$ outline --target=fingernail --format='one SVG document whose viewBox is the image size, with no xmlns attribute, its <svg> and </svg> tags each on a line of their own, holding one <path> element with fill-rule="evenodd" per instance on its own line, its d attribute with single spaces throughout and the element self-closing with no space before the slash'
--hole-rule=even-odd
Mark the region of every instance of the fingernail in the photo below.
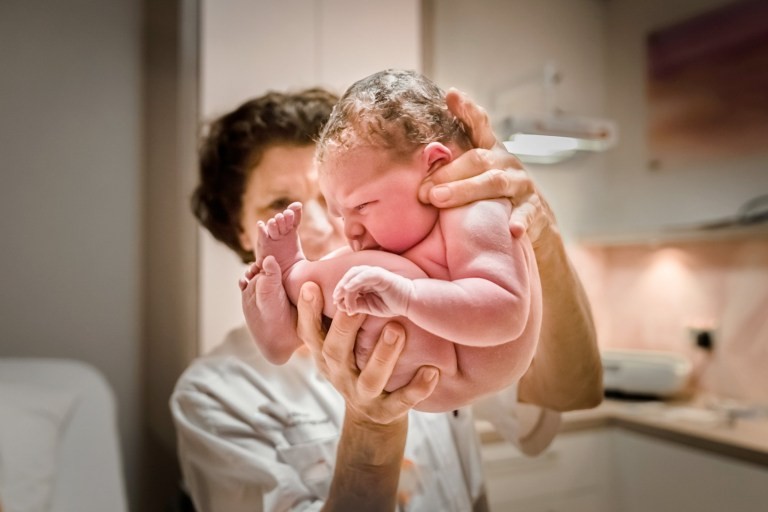
<svg viewBox="0 0 768 512">
<path fill-rule="evenodd" d="M 398 338 L 397 334 L 393 329 L 389 328 L 385 328 L 383 335 L 383 343 L 390 345 L 394 345 Z"/>
<path fill-rule="evenodd" d="M 429 368 L 424 371 L 424 376 L 426 381 L 429 382 L 433 381 L 437 376 L 438 374 L 438 370 L 434 368 Z"/>
<path fill-rule="evenodd" d="M 441 203 L 450 199 L 452 195 L 450 188 L 446 186 L 437 186 L 433 188 L 431 193 L 433 198 Z"/>
<path fill-rule="evenodd" d="M 314 293 L 306 286 L 301 289 L 301 296 L 305 301 L 312 302 L 314 301 Z"/>
</svg>

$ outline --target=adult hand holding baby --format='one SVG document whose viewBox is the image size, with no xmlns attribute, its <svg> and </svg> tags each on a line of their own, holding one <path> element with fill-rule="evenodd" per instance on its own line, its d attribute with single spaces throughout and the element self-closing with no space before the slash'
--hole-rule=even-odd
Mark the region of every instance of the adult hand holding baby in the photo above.
<svg viewBox="0 0 768 512">
<path fill-rule="evenodd" d="M 463 124 L 466 132 L 475 147 L 440 168 L 426 178 L 419 191 L 419 199 L 425 203 L 430 203 L 440 208 L 449 208 L 464 205 L 477 200 L 508 197 L 512 202 L 514 207 L 509 223 L 511 233 L 517 238 L 527 233 L 535 249 L 539 243 L 539 238 L 545 230 L 556 226 L 553 212 L 538 191 L 517 157 L 508 152 L 496 138 L 486 111 L 460 90 L 450 88 L 445 97 L 449 109 Z"/>
<path fill-rule="evenodd" d="M 358 331 L 365 319 L 365 315 L 348 315 L 340 311 L 336 315 L 328 331 L 324 327 L 322 321 L 323 298 L 319 286 L 311 281 L 302 286 L 298 304 L 298 334 L 311 352 L 319 370 L 345 398 L 348 407 L 358 418 L 382 424 L 389 424 L 406 416 L 408 411 L 431 394 L 437 382 L 438 369 L 428 366 L 421 367 L 409 384 L 391 393 L 384 392 L 384 387 L 388 382 L 405 343 L 405 334 L 402 326 L 394 322 L 387 324 L 382 331 L 371 356 L 363 370 L 358 369 L 353 350 Z"/>
<path fill-rule="evenodd" d="M 528 235 L 535 253 L 542 282 L 544 309 L 549 310 L 535 358 L 537 362 L 523 376 L 518 387 L 518 396 L 521 400 L 560 411 L 592 407 L 600 403 L 602 396 L 602 376 L 594 326 L 588 300 L 580 281 L 569 260 L 553 212 L 517 158 L 505 150 L 495 137 L 486 111 L 465 94 L 453 88 L 446 93 L 447 106 L 462 123 L 476 149 L 470 150 L 438 169 L 425 179 L 419 191 L 419 200 L 443 208 L 460 206 L 477 200 L 508 197 L 514 206 L 509 222 L 511 234 L 516 237 Z M 573 360 L 583 361 L 580 365 L 568 364 Z"/>
</svg>

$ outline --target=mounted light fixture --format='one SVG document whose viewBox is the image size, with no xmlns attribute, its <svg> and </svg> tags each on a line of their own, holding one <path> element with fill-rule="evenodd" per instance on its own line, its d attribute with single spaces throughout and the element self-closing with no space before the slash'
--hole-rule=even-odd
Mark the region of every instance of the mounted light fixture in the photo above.
<svg viewBox="0 0 768 512">
<path fill-rule="evenodd" d="M 565 113 L 556 107 L 555 93 L 561 77 L 554 64 L 548 63 L 544 68 L 544 72 L 520 81 L 495 98 L 497 104 L 500 95 L 511 96 L 519 86 L 540 82 L 543 88 L 545 104 L 545 113 L 536 115 L 512 116 L 496 110 L 495 115 L 498 120 L 495 124 L 496 130 L 508 150 L 526 163 L 551 164 L 557 163 L 571 157 L 580 151 L 603 151 L 615 145 L 618 137 L 618 130 L 615 122 L 609 120 L 574 116 Z"/>
</svg>

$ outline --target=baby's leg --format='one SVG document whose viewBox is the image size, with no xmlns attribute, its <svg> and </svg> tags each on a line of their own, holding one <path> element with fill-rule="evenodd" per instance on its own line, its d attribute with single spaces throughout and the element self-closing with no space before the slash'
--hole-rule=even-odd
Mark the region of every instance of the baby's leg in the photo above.
<svg viewBox="0 0 768 512">
<path fill-rule="evenodd" d="M 283 283 L 289 273 L 289 269 L 297 267 L 299 262 L 307 262 L 301 249 L 297 230 L 301 217 L 301 203 L 293 203 L 283 212 L 270 219 L 266 223 L 260 222 L 256 253 L 257 261 L 251 265 L 239 283 L 242 295 L 242 306 L 246 324 L 265 357 L 274 364 L 283 364 L 301 344 L 294 331 L 287 286 Z M 270 255 L 275 259 L 267 259 Z"/>
<path fill-rule="evenodd" d="M 301 247 L 298 231 L 302 213 L 302 203 L 294 202 L 287 209 L 271 218 L 265 223 L 259 222 L 260 233 L 257 242 L 257 248 L 256 253 L 258 257 L 257 263 L 261 264 L 266 256 L 274 256 L 284 275 L 296 263 L 306 259 Z"/>
</svg>

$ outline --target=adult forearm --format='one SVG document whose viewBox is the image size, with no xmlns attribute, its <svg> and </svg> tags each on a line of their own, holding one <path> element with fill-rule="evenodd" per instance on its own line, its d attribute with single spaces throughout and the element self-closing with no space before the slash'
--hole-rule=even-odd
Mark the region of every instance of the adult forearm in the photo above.
<svg viewBox="0 0 768 512">
<path fill-rule="evenodd" d="M 560 411 L 589 408 L 598 405 L 602 399 L 602 371 L 591 310 L 582 285 L 566 253 L 562 239 L 556 231 L 556 227 L 551 226 L 542 235 L 534 249 L 540 273 L 543 296 L 544 319 L 536 353 L 530 368 L 521 379 L 518 389 L 520 400 Z"/>
<path fill-rule="evenodd" d="M 347 407 L 342 433 L 337 452 L 335 471 L 328 499 L 323 510 L 328 511 L 345 511 L 356 510 L 392 512 L 396 508 L 397 498 L 397 491 L 408 426 L 407 416 L 386 425 L 381 425 L 359 417 Z"/>
</svg>

